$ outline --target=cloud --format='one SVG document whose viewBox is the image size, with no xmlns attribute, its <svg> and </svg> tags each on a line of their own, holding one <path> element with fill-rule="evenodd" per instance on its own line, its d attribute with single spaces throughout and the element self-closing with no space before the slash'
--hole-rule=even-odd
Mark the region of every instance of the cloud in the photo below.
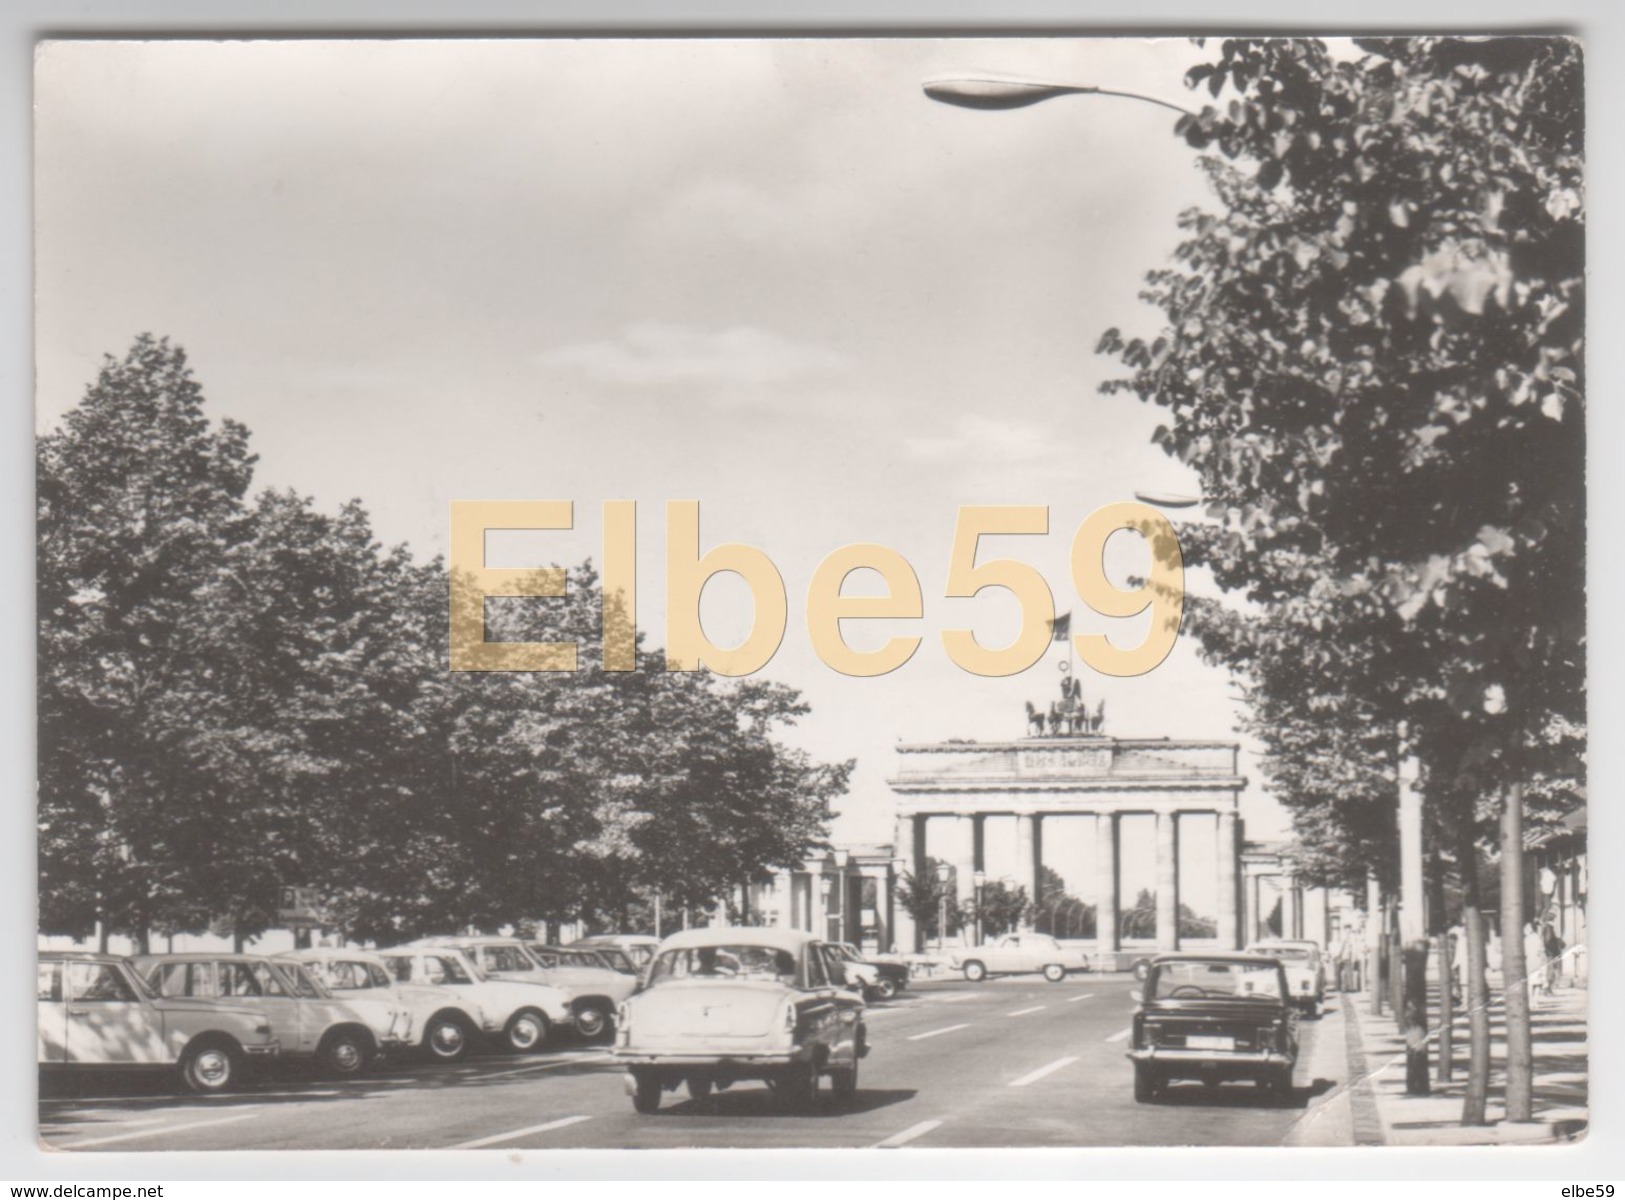
<svg viewBox="0 0 1625 1200">
<path fill-rule="evenodd" d="M 558 347 L 540 353 L 535 360 L 543 366 L 566 368 L 603 382 L 642 385 L 690 381 L 704 381 L 758 385 L 780 384 L 808 376 L 845 371 L 851 364 L 845 355 L 806 343 L 798 342 L 767 330 L 742 325 L 711 331 L 681 325 L 644 321 L 627 325 L 618 338 Z"/>
<path fill-rule="evenodd" d="M 1057 440 L 1051 432 L 1038 425 L 991 419 L 974 415 L 963 415 L 956 420 L 949 435 L 934 437 L 913 437 L 905 439 L 905 448 L 910 456 L 924 461 L 945 462 L 975 459 L 991 463 L 1034 463 L 1051 457 L 1058 451 Z"/>
</svg>

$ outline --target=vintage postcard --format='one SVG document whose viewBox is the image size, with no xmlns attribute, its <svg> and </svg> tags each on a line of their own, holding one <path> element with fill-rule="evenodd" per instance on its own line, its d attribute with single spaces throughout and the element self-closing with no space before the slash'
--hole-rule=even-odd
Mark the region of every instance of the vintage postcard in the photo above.
<svg viewBox="0 0 1625 1200">
<path fill-rule="evenodd" d="M 1585 61 L 1571 37 L 1377 38 L 662 38 L 45 40 L 36 52 L 38 1140 L 66 1156 L 111 1151 L 1528 1145 L 1573 1142 L 1588 1131 Z"/>
</svg>

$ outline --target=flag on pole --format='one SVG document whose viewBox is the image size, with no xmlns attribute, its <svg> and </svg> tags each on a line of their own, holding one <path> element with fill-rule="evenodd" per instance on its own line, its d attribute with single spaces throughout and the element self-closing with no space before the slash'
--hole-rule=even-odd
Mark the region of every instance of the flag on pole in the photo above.
<svg viewBox="0 0 1625 1200">
<path fill-rule="evenodd" d="M 1067 642 L 1070 637 L 1070 612 L 1069 612 L 1051 620 L 1052 642 Z"/>
</svg>

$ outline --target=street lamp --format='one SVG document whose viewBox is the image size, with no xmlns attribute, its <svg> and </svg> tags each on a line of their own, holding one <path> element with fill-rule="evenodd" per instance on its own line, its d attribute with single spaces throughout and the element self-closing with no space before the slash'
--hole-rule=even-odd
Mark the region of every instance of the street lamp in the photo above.
<svg viewBox="0 0 1625 1200">
<path fill-rule="evenodd" d="M 930 99 L 955 106 L 986 110 L 1000 110 L 1024 107 L 1052 98 L 1069 95 L 1100 95 L 1135 99 L 1163 107 L 1190 116 L 1196 115 L 1181 105 L 1149 95 L 1088 85 L 1075 85 L 993 76 L 974 77 L 938 77 L 925 81 L 922 88 Z"/>
<path fill-rule="evenodd" d="M 947 863 L 939 863 L 937 867 L 937 876 L 940 885 L 939 894 L 939 952 L 944 948 L 946 934 L 948 901 L 947 886 L 953 872 L 952 866 Z"/>
<path fill-rule="evenodd" d="M 978 868 L 973 874 L 974 899 L 975 907 L 975 939 L 977 945 L 981 945 L 985 940 L 982 909 L 983 897 L 983 890 L 987 879 L 986 872 Z"/>
<path fill-rule="evenodd" d="M 1163 508 L 1180 509 L 1194 507 L 1202 501 L 1200 497 L 1181 493 L 1142 491 L 1133 492 L 1134 498 L 1144 503 Z"/>
<path fill-rule="evenodd" d="M 836 871 L 835 888 L 838 894 L 838 902 L 834 916 L 837 933 L 836 941 L 847 942 L 847 905 L 848 895 L 846 871 L 849 860 L 849 851 L 842 849 L 832 851 L 832 858 Z"/>
</svg>

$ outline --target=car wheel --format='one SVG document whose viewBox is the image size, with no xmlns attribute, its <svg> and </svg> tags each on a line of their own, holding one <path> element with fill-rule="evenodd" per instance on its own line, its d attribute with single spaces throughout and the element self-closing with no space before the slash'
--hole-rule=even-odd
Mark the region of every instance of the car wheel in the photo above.
<svg viewBox="0 0 1625 1200">
<path fill-rule="evenodd" d="M 820 1073 L 816 1064 L 810 1062 L 792 1066 L 780 1079 L 777 1090 L 781 1093 L 788 1108 L 797 1111 L 809 1111 L 817 1105 L 820 1080 Z"/>
<path fill-rule="evenodd" d="M 1043 969 L 1043 976 L 1048 982 L 1057 983 L 1064 981 L 1067 973 L 1063 965 L 1059 964 L 1048 964 Z"/>
<path fill-rule="evenodd" d="M 1150 964 L 1149 960 L 1141 959 L 1134 963 L 1132 970 L 1133 977 L 1138 981 L 1144 981 L 1149 974 Z"/>
<path fill-rule="evenodd" d="M 544 1015 L 534 1009 L 524 1009 L 511 1017 L 505 1029 L 504 1036 L 506 1047 L 513 1053 L 527 1053 L 539 1049 L 547 1039 L 549 1031 L 548 1021 Z"/>
<path fill-rule="evenodd" d="M 364 1034 L 354 1030 L 342 1029 L 329 1034 L 318 1049 L 317 1058 L 324 1072 L 330 1075 L 348 1077 L 359 1075 L 366 1070 L 372 1056 L 372 1046 Z"/>
<path fill-rule="evenodd" d="M 662 1100 L 663 1084 L 658 1075 L 648 1071 L 633 1072 L 634 1085 L 633 1096 L 633 1105 L 636 1112 L 643 1114 L 650 1114 L 658 1111 Z"/>
<path fill-rule="evenodd" d="M 895 997 L 898 993 L 899 988 L 895 980 L 889 977 L 882 976 L 875 985 L 875 990 L 879 998 L 883 1000 L 889 1000 Z"/>
<path fill-rule="evenodd" d="M 1161 1089 L 1152 1068 L 1142 1063 L 1136 1063 L 1134 1067 L 1134 1098 L 1137 1103 L 1154 1103 L 1159 1097 Z"/>
<path fill-rule="evenodd" d="M 601 1036 L 607 1031 L 611 1023 L 611 1017 L 607 1009 L 598 1003 L 589 1001 L 580 1005 L 575 1013 L 575 1026 L 577 1031 L 583 1038 L 591 1040 Z"/>
<path fill-rule="evenodd" d="M 689 1076 L 686 1081 L 686 1085 L 689 1096 L 695 1101 L 703 1101 L 711 1095 L 713 1090 L 713 1081 L 707 1076 Z"/>
<path fill-rule="evenodd" d="M 975 960 L 964 964 L 962 971 L 964 978 L 971 983 L 979 982 L 986 978 L 987 971 L 983 963 Z"/>
<path fill-rule="evenodd" d="M 201 1094 L 214 1094 L 224 1092 L 233 1087 L 238 1079 L 240 1063 L 239 1057 L 233 1049 L 223 1044 L 210 1044 L 189 1051 L 181 1064 L 182 1080 L 190 1091 Z"/>
<path fill-rule="evenodd" d="M 835 1069 L 831 1071 L 831 1089 L 835 1100 L 848 1104 L 856 1095 L 858 1087 L 859 1066 L 855 1060 L 851 1067 Z"/>
<path fill-rule="evenodd" d="M 430 1058 L 434 1061 L 452 1063 L 460 1061 L 467 1056 L 470 1046 L 469 1033 L 462 1021 L 452 1017 L 436 1017 L 430 1021 L 424 1035 L 423 1046 Z"/>
<path fill-rule="evenodd" d="M 1278 1071 L 1273 1080 L 1271 1089 L 1275 1098 L 1283 1104 L 1291 1104 L 1295 1098 L 1292 1069 L 1288 1067 Z"/>
</svg>

